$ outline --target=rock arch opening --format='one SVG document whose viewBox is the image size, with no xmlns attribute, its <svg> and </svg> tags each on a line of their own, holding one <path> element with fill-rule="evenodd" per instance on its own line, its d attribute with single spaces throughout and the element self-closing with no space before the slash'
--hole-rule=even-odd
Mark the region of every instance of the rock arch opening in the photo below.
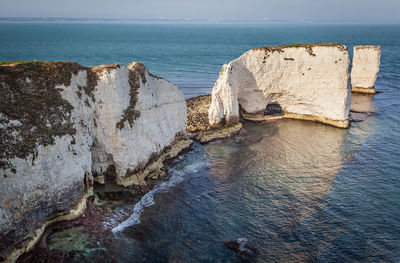
<svg viewBox="0 0 400 263">
<path fill-rule="evenodd" d="M 264 111 L 264 115 L 267 116 L 283 116 L 284 114 L 283 110 L 280 104 L 276 103 L 269 103 L 266 107 Z"/>
</svg>

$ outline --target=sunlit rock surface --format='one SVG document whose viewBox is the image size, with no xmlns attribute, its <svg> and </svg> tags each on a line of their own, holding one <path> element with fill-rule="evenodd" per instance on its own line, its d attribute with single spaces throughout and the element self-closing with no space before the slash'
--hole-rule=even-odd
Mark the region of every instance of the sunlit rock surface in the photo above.
<svg viewBox="0 0 400 263">
<path fill-rule="evenodd" d="M 221 123 L 231 124 L 239 121 L 239 107 L 246 113 L 257 115 L 263 114 L 269 104 L 277 104 L 281 107 L 287 118 L 305 119 L 322 122 L 339 127 L 347 127 L 351 96 L 348 84 L 348 78 L 349 56 L 345 45 L 325 43 L 327 44 L 311 44 L 307 45 L 297 44 L 285 46 L 256 48 L 247 52 L 223 67 L 212 91 L 212 101 L 209 110 L 209 121 L 211 125 Z"/>
<path fill-rule="evenodd" d="M 242 128 L 242 123 L 236 123 L 232 125 L 210 125 L 208 118 L 208 112 L 211 102 L 211 95 L 199 95 L 201 96 L 194 97 L 187 100 L 187 111 L 188 113 L 186 131 L 192 134 L 192 138 L 197 141 L 203 144 L 208 143 L 212 141 L 222 139 L 229 138 L 237 134 Z"/>
<path fill-rule="evenodd" d="M 377 78 L 379 72 L 381 52 L 381 47 L 374 45 L 360 45 L 354 47 L 353 56 L 352 68 L 351 72 L 351 76 L 352 92 L 375 93 L 374 85 Z"/>
<path fill-rule="evenodd" d="M 184 133 L 186 126 L 186 103 L 182 92 L 173 84 L 165 80 L 149 74 L 142 63 L 132 63 L 127 68 L 123 67 L 107 72 L 100 73 L 98 83 L 93 95 L 97 102 L 95 106 L 95 118 L 97 125 L 94 130 L 95 146 L 93 153 L 93 171 L 100 175 L 104 174 L 109 166 L 114 166 L 118 183 L 125 185 L 145 183 L 141 170 L 143 170 L 150 159 L 158 156 L 170 146 L 178 133 Z"/>
<path fill-rule="evenodd" d="M 12 259 L 31 247 L 37 240 L 49 222 L 61 219 L 69 219 L 78 215 L 84 210 L 86 196 L 90 194 L 94 174 L 100 180 L 110 168 L 114 168 L 117 182 L 124 185 L 133 184 L 145 184 L 146 177 L 151 176 L 160 171 L 163 161 L 176 155 L 183 149 L 189 147 L 192 142 L 184 135 L 186 124 L 186 103 L 182 94 L 176 86 L 161 78 L 151 75 L 141 63 L 133 63 L 126 67 L 114 64 L 88 68 L 75 63 L 65 62 L 24 62 L 0 65 L 0 261 Z"/>
</svg>

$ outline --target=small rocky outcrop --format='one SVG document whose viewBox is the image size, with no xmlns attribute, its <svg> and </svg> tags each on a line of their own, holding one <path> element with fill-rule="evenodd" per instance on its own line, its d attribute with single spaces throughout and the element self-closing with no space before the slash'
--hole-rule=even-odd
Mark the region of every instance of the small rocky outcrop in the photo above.
<svg viewBox="0 0 400 263">
<path fill-rule="evenodd" d="M 188 116 L 186 130 L 189 133 L 193 135 L 193 139 L 203 144 L 219 139 L 222 139 L 230 137 L 240 131 L 242 127 L 242 123 L 238 123 L 231 125 L 223 125 L 225 124 L 211 125 L 209 123 L 208 116 L 208 112 L 211 102 L 211 95 L 201 95 L 196 97 L 187 99 L 187 112 Z"/>
<path fill-rule="evenodd" d="M 281 108 L 285 116 L 273 116 L 273 118 L 290 118 L 316 121 L 343 128 L 348 127 L 349 108 L 351 95 L 348 85 L 348 78 L 349 56 L 345 45 L 326 43 L 320 44 L 297 44 L 284 46 L 266 47 L 252 49 L 223 67 L 212 91 L 212 101 L 209 110 L 209 124 L 214 125 L 223 123 L 228 125 L 238 123 L 241 111 L 243 118 L 251 120 L 269 120 L 270 116 L 263 114 L 269 111 L 268 105 L 275 104 L 275 108 Z"/>
<path fill-rule="evenodd" d="M 354 46 L 353 53 L 353 58 L 351 75 L 352 92 L 371 93 L 376 93 L 374 86 L 379 72 L 381 52 L 381 47 L 374 45 L 360 45 Z"/>
<path fill-rule="evenodd" d="M 228 248 L 243 256 L 252 258 L 256 257 L 259 253 L 259 250 L 257 246 L 251 242 L 249 242 L 247 238 L 239 238 L 237 239 L 224 242 L 224 245 Z"/>
<path fill-rule="evenodd" d="M 186 132 L 191 133 L 196 133 L 200 131 L 208 129 L 209 125 L 208 116 L 208 110 L 211 103 L 211 95 L 202 95 L 187 99 L 187 121 Z"/>
<path fill-rule="evenodd" d="M 147 179 L 162 175 L 163 163 L 191 145 L 191 140 L 185 135 L 186 119 L 186 103 L 182 94 L 176 86 L 165 80 L 149 73 L 142 63 L 132 63 L 127 67 L 115 64 L 89 68 L 70 62 L 22 62 L 0 64 L 0 261 L 10 261 L 32 247 L 49 224 L 62 220 L 72 219 L 78 216 L 85 210 L 87 197 L 91 195 L 93 180 L 102 182 L 107 171 L 114 168 L 117 183 L 125 186 L 138 184 L 145 185 Z"/>
</svg>

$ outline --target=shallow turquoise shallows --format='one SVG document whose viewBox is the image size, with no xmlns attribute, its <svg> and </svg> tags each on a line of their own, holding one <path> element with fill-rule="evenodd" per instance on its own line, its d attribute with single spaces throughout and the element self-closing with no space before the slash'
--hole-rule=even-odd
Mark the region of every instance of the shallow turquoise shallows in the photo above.
<svg viewBox="0 0 400 263">
<path fill-rule="evenodd" d="M 138 203 L 126 200 L 112 206 L 113 212 L 106 217 L 103 227 L 110 230 L 107 242 L 98 239 L 94 242 L 81 226 L 49 236 L 49 247 L 83 251 L 75 261 L 103 260 L 109 262 L 267 262 L 400 262 L 400 26 L 310 25 L 153 25 L 131 24 L 48 24 L 0 23 L 0 60 L 35 60 L 75 61 L 87 66 L 110 63 L 127 64 L 132 61 L 143 61 L 150 71 L 173 82 L 189 97 L 210 92 L 222 65 L 236 58 L 249 49 L 261 46 L 293 43 L 336 42 L 347 45 L 351 55 L 352 47 L 359 44 L 377 44 L 382 46 L 381 70 L 375 88 L 383 93 L 376 95 L 353 95 L 352 116 L 363 121 L 352 123 L 350 129 L 345 130 L 305 121 L 282 121 L 269 124 L 245 124 L 242 132 L 232 139 L 205 145 L 194 144 L 193 150 L 171 166 L 169 178 L 143 197 Z M 245 237 L 259 248 L 258 258 L 247 259 L 236 254 L 224 246 L 223 241 Z M 126 227 L 110 232 L 126 219 L 130 220 Z"/>
</svg>

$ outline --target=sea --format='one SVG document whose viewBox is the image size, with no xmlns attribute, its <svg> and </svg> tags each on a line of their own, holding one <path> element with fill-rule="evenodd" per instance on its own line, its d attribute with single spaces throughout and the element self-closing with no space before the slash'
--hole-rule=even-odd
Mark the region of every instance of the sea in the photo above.
<svg viewBox="0 0 400 263">
<path fill-rule="evenodd" d="M 400 25 L 233 24 L 188 24 L 12 23 L 0 23 L 0 61 L 18 60 L 74 61 L 86 66 L 116 63 L 126 65 L 134 61 L 143 62 L 151 73 L 162 77 L 177 85 L 187 98 L 210 93 L 222 66 L 250 49 L 261 46 L 300 43 L 335 42 L 347 45 L 351 58 L 354 45 L 365 44 L 382 45 L 380 72 L 374 88 L 382 93 L 374 95 L 352 94 L 351 116 L 358 122 L 352 122 L 350 129 L 341 129 L 306 121 L 288 120 L 271 123 L 246 123 L 243 130 L 234 138 L 218 141 L 205 145 L 194 143 L 192 151 L 176 160 L 169 168 L 169 176 L 158 183 L 155 188 L 143 196 L 107 199 L 107 188 L 96 191 L 96 204 L 112 211 L 106 215 L 102 227 L 108 231 L 107 237 L 94 238 L 81 225 L 49 235 L 48 248 L 74 252 L 71 262 L 400 262 Z M 256 257 L 247 257 L 234 252 L 223 245 L 226 240 L 247 240 L 258 251 Z"/>
</svg>

